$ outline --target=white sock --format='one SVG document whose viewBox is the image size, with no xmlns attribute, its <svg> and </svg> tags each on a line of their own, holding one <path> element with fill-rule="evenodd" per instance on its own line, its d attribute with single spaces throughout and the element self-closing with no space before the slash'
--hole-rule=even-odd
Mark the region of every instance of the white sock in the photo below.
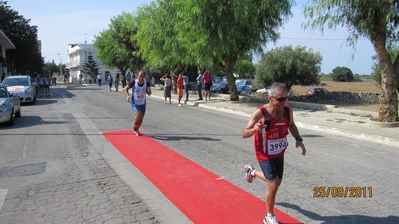
<svg viewBox="0 0 399 224">
<path fill-rule="evenodd" d="M 255 169 L 251 171 L 250 174 L 251 176 L 255 177 Z"/>
</svg>

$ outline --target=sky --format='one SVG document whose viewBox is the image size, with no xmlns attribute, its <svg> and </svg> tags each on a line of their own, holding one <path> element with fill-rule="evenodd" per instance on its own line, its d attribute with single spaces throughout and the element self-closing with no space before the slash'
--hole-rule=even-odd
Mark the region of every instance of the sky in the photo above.
<svg viewBox="0 0 399 224">
<path fill-rule="evenodd" d="M 68 44 L 85 43 L 93 43 L 94 39 L 94 35 L 98 35 L 100 31 L 108 29 L 108 25 L 111 18 L 123 12 L 134 12 L 138 7 L 149 4 L 152 0 L 117 0 L 109 1 L 99 0 L 95 1 L 89 0 L 28 0 L 7 0 L 9 6 L 27 19 L 32 19 L 30 24 L 38 27 L 38 38 L 42 43 L 42 55 L 45 61 L 53 61 L 57 64 L 61 62 L 65 64 L 67 61 L 67 52 Z M 339 66 L 348 67 L 355 74 L 361 74 L 369 75 L 372 71 L 371 67 L 373 62 L 371 57 L 376 54 L 371 43 L 368 39 L 359 40 L 354 49 L 352 46 L 348 46 L 346 41 L 347 33 L 345 29 L 339 28 L 336 30 L 325 30 L 323 34 L 319 31 L 304 30 L 301 25 L 305 21 L 302 11 L 302 7 L 306 0 L 296 0 L 296 5 L 291 9 L 293 16 L 284 25 L 280 30 L 280 39 L 274 44 L 267 44 L 267 49 L 290 45 L 294 47 L 299 45 L 320 53 L 323 58 L 321 69 L 321 73 L 331 73 L 333 69 Z"/>
</svg>

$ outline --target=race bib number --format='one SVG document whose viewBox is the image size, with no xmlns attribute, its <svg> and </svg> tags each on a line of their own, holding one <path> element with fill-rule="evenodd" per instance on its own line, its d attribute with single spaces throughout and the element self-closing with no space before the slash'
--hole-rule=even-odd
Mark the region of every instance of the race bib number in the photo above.
<svg viewBox="0 0 399 224">
<path fill-rule="evenodd" d="M 267 141 L 268 156 L 269 155 L 275 155 L 280 153 L 284 150 L 285 150 L 288 145 L 288 142 L 286 138 L 281 138 L 277 139 L 271 139 Z"/>
</svg>

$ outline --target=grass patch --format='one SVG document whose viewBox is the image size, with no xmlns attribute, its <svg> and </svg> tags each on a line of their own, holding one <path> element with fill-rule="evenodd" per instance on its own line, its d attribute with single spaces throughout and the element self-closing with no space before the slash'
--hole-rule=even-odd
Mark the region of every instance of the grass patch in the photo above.
<svg viewBox="0 0 399 224">
<path fill-rule="evenodd" d="M 352 112 L 348 115 L 355 116 L 359 116 L 361 114 L 357 114 Z"/>
<path fill-rule="evenodd" d="M 346 121 L 346 119 L 343 119 L 335 118 L 336 121 L 340 121 L 341 122 Z"/>
<path fill-rule="evenodd" d="M 327 119 L 327 121 L 335 121 L 332 119 Z"/>
<path fill-rule="evenodd" d="M 356 122 L 362 124 L 367 123 L 363 121 L 358 121 Z"/>
</svg>

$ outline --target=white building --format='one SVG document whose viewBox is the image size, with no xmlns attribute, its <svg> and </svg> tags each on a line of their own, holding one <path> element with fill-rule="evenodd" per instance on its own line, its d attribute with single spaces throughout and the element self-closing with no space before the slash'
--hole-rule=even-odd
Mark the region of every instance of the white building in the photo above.
<svg viewBox="0 0 399 224">
<path fill-rule="evenodd" d="M 106 81 L 108 76 L 111 74 L 114 76 L 119 71 L 116 69 L 111 70 L 105 66 L 102 62 L 97 59 L 97 49 L 91 44 L 83 43 L 78 44 L 69 44 L 67 52 L 68 60 L 66 67 L 70 69 L 70 76 L 71 74 L 70 82 L 78 82 L 80 73 L 85 81 L 86 79 L 86 75 L 84 69 L 84 65 L 87 61 L 87 58 L 90 52 L 94 60 L 98 66 L 98 72 L 102 74 L 104 84 Z M 90 80 L 91 77 L 87 73 L 87 80 Z M 94 75 L 97 76 L 97 74 Z"/>
<path fill-rule="evenodd" d="M 12 43 L 2 30 L 0 30 L 0 77 L 3 78 L 9 74 L 9 70 L 10 70 L 7 66 L 7 59 L 8 57 L 7 50 L 11 50 L 16 49 L 15 45 Z M 0 84 L 2 80 L 0 78 Z"/>
</svg>

